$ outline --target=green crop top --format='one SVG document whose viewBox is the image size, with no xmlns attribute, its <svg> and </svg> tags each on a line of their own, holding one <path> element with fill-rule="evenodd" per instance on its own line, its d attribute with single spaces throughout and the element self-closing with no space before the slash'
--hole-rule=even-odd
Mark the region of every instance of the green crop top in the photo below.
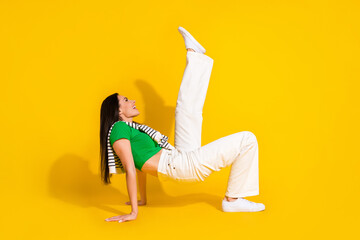
<svg viewBox="0 0 360 240">
<path fill-rule="evenodd" d="M 131 149 L 136 169 L 142 170 L 141 169 L 145 162 L 157 153 L 162 149 L 156 141 L 155 141 L 147 134 L 129 126 L 124 122 L 120 121 L 115 123 L 111 131 L 110 136 L 110 143 L 112 148 L 114 141 L 124 138 L 130 140 Z"/>
</svg>

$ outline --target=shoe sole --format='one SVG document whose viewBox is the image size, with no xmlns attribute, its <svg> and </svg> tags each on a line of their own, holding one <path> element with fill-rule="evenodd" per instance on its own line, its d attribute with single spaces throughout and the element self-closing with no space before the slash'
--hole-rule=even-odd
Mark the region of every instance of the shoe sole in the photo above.
<svg viewBox="0 0 360 240">
<path fill-rule="evenodd" d="M 189 32 L 182 27 L 179 27 L 178 30 L 180 33 L 184 33 L 197 47 L 205 53 L 206 51 L 204 47 L 192 36 Z"/>
<path fill-rule="evenodd" d="M 223 209 L 222 208 L 223 212 L 258 212 L 263 211 L 266 209 L 259 210 L 249 211 L 251 210 L 239 211 L 226 211 Z"/>
</svg>

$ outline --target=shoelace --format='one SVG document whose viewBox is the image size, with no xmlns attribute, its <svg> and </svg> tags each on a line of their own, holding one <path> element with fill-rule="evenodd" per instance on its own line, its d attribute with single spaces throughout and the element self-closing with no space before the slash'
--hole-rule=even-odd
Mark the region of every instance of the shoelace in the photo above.
<svg viewBox="0 0 360 240">
<path fill-rule="evenodd" d="M 253 202 L 246 199 L 241 198 L 241 200 L 246 202 L 247 203 L 248 203 L 253 206 L 254 206 L 254 207 L 258 205 L 258 203 Z"/>
</svg>

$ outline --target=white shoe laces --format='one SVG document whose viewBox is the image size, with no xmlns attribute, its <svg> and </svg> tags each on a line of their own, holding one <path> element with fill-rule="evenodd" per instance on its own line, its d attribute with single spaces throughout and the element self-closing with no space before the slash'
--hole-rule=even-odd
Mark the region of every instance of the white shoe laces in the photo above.
<svg viewBox="0 0 360 240">
<path fill-rule="evenodd" d="M 249 204 L 249 207 L 253 209 L 256 208 L 260 207 L 261 204 L 250 201 L 246 199 L 242 199 L 245 201 L 247 202 L 245 203 Z"/>
<path fill-rule="evenodd" d="M 253 202 L 243 198 L 241 198 L 241 200 L 251 204 L 251 205 L 255 205 L 258 203 Z"/>
</svg>

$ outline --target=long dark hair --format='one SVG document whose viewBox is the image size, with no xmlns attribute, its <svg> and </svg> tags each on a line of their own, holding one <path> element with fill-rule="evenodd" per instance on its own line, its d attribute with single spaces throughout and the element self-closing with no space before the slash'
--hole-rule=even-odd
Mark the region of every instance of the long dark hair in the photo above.
<svg viewBox="0 0 360 240">
<path fill-rule="evenodd" d="M 118 121 L 123 121 L 119 115 L 119 111 L 120 105 L 118 99 L 118 93 L 114 93 L 106 98 L 102 103 L 101 107 L 100 120 L 100 156 L 101 160 L 100 162 L 101 176 L 101 180 L 106 184 L 111 184 L 110 178 L 112 174 L 109 174 L 108 160 L 107 141 L 108 133 L 111 127 L 114 123 Z M 135 121 L 131 121 L 134 123 L 141 124 L 141 123 Z"/>
<path fill-rule="evenodd" d="M 118 93 L 114 93 L 106 98 L 102 103 L 101 107 L 100 120 L 100 154 L 101 160 L 100 164 L 101 174 L 101 179 L 104 184 L 111 184 L 108 163 L 107 142 L 108 132 L 111 126 L 116 122 L 120 120 L 119 113 L 119 107 L 120 107 L 118 99 Z"/>
</svg>

